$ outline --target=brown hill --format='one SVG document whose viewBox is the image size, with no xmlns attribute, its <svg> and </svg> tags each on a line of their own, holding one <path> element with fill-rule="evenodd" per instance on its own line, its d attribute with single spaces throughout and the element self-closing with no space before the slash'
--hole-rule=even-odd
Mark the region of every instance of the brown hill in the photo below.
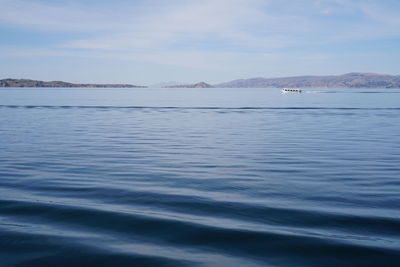
<svg viewBox="0 0 400 267">
<path fill-rule="evenodd" d="M 299 87 L 302 88 L 400 88 L 400 75 L 388 75 L 368 73 L 349 73 L 342 75 L 320 76 L 302 76 L 294 77 L 272 78 L 258 78 L 235 80 L 230 82 L 214 85 L 214 87 L 243 88 L 261 87 L 270 88 Z"/>
<path fill-rule="evenodd" d="M 79 84 L 71 83 L 60 81 L 49 81 L 51 82 L 33 80 L 25 79 L 4 79 L 0 81 L 0 87 L 46 87 L 67 88 L 71 88 L 75 87 L 82 88 L 142 88 L 145 86 L 139 86 L 128 84 Z"/>
</svg>

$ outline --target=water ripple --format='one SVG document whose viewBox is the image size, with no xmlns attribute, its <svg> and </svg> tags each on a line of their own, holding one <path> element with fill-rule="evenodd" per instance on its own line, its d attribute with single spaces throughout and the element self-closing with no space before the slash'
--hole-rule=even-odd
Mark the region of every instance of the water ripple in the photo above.
<svg viewBox="0 0 400 267">
<path fill-rule="evenodd" d="M 0 266 L 316 266 L 397 266 L 400 262 L 400 182 L 399 178 L 400 146 L 400 108 L 387 106 L 369 107 L 368 103 L 350 108 L 340 102 L 331 103 L 331 107 L 320 107 L 311 101 L 297 106 L 282 97 L 278 106 L 247 106 L 201 104 L 184 106 L 166 104 L 161 101 L 155 105 L 107 105 L 94 101 L 92 105 L 36 105 L 0 105 Z M 381 94 L 357 94 L 363 97 L 382 97 Z"/>
<path fill-rule="evenodd" d="M 0 105 L 0 108 L 13 108 L 36 109 L 36 108 L 43 109 L 138 109 L 171 110 L 400 110 L 400 107 L 384 107 L 386 108 L 378 107 L 322 107 L 308 106 L 278 107 L 230 107 L 208 106 L 146 106 L 103 106 L 93 105 L 77 106 L 65 105 L 61 106 L 47 105 Z"/>
</svg>

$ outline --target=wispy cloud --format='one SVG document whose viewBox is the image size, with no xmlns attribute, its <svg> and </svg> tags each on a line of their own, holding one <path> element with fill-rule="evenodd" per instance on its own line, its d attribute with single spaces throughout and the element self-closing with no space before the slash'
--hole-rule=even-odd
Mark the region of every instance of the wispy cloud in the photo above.
<svg viewBox="0 0 400 267">
<path fill-rule="evenodd" d="M 311 57 L 314 53 L 321 59 L 323 53 L 328 57 L 333 56 L 330 47 L 348 42 L 381 38 L 400 38 L 400 20 L 397 15 L 400 5 L 395 1 L 361 0 L 301 0 L 297 1 L 281 0 L 174 0 L 100 1 L 86 0 L 78 1 L 20 0 L 0 0 L 1 8 L 0 19 L 1 24 L 35 32 L 56 33 L 68 33 L 68 37 L 47 48 L 48 56 L 67 55 L 79 57 L 103 58 L 162 64 L 187 68 L 199 68 L 213 70 L 231 70 L 240 67 L 240 62 L 246 58 L 244 65 L 255 61 L 254 68 L 260 67 L 260 57 L 266 64 L 278 61 L 274 57 L 280 57 L 282 61 L 287 61 L 291 57 Z M 47 53 L 43 48 L 30 47 L 28 43 L 15 44 L 14 51 L 20 50 L 20 55 L 28 51 L 32 55 L 42 56 Z M 309 47 L 315 47 L 325 51 L 310 53 Z M 4 49 L 0 56 L 5 55 Z"/>
<path fill-rule="evenodd" d="M 288 46 L 295 46 L 300 43 L 313 43 L 317 37 L 330 35 L 339 36 L 358 35 L 353 31 L 363 28 L 373 37 L 379 32 L 399 36 L 398 27 L 400 23 L 395 11 L 377 1 L 311 0 L 296 1 L 280 0 L 210 0 L 184 1 L 170 0 L 166 6 L 165 1 L 116 1 L 106 5 L 90 5 L 85 1 L 50 1 L 2 0 L 2 11 L 0 15 L 1 22 L 44 31 L 84 32 L 86 37 L 79 37 L 61 45 L 65 47 L 91 49 L 121 49 L 170 48 L 176 45 L 194 44 L 214 42 L 217 48 L 235 47 L 271 49 Z M 226 47 L 217 47 L 218 42 Z M 338 41 L 338 37 L 327 39 Z"/>
</svg>

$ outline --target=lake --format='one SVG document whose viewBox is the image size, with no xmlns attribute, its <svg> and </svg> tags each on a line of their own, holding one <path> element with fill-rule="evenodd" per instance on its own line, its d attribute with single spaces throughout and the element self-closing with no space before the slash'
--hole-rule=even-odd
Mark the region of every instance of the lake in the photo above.
<svg viewBox="0 0 400 267">
<path fill-rule="evenodd" d="M 0 92 L 0 266 L 322 266 L 399 266 L 400 259 L 400 89 L 305 89 L 303 93 L 281 94 L 279 89 L 158 89 L 154 88 L 118 89 L 2 88 Z"/>
</svg>

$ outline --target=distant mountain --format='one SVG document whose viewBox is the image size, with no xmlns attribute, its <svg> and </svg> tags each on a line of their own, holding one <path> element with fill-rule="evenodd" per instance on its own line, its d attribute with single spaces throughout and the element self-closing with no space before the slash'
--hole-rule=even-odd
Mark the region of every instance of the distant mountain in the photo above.
<svg viewBox="0 0 400 267">
<path fill-rule="evenodd" d="M 165 86 L 165 88 L 213 88 L 213 86 L 204 82 L 199 82 L 199 83 L 187 85 L 177 85 Z"/>
<path fill-rule="evenodd" d="M 51 82 L 33 80 L 25 79 L 4 79 L 0 81 L 0 87 L 61 87 L 65 87 L 70 88 L 74 87 L 87 88 L 143 88 L 146 86 L 139 86 L 128 84 L 81 84 L 71 83 L 60 81 L 49 81 Z"/>
<path fill-rule="evenodd" d="M 188 83 L 173 81 L 169 82 L 162 82 L 154 84 L 149 85 L 149 87 L 156 88 L 164 88 L 170 86 L 184 85 Z"/>
<path fill-rule="evenodd" d="M 192 84 L 171 83 L 173 82 L 159 84 L 154 87 L 175 88 L 211 88 L 215 87 L 230 88 L 282 88 L 286 87 L 309 88 L 400 88 L 400 75 L 391 75 L 368 73 L 357 73 L 355 72 L 342 75 L 316 76 L 300 76 L 292 77 L 270 78 L 260 78 L 242 79 L 213 85 L 203 82 Z M 74 87 L 87 88 L 144 88 L 147 86 L 140 86 L 128 84 L 85 84 L 71 83 L 60 81 L 43 81 L 24 79 L 4 79 L 0 81 L 0 87 L 63 87 L 70 88 Z"/>
<path fill-rule="evenodd" d="M 369 73 L 349 73 L 342 75 L 320 76 L 301 76 L 293 77 L 271 78 L 261 78 L 241 79 L 215 85 L 213 87 L 236 88 L 280 88 L 289 87 L 312 88 L 400 88 L 400 75 L 388 75 Z"/>
</svg>

